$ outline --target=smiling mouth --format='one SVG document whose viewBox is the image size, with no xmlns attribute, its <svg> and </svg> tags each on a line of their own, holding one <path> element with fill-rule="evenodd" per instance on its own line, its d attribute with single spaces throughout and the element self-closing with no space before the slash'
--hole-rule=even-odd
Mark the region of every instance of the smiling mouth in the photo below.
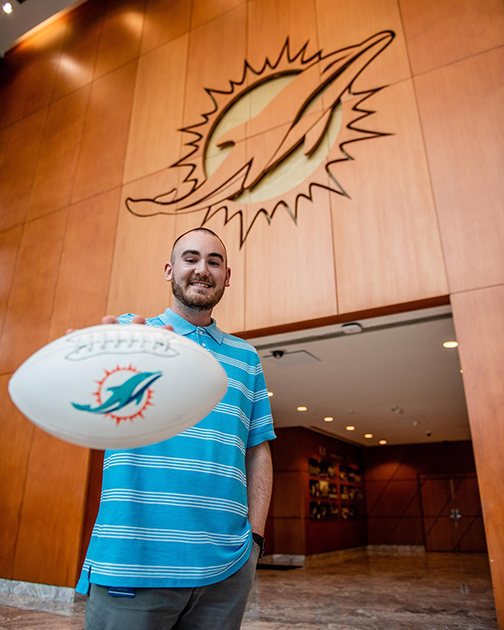
<svg viewBox="0 0 504 630">
<path fill-rule="evenodd" d="M 213 287 L 213 285 L 209 283 L 201 282 L 195 281 L 197 282 L 190 282 L 189 285 L 192 286 L 199 288 L 202 288 L 209 289 Z"/>
</svg>

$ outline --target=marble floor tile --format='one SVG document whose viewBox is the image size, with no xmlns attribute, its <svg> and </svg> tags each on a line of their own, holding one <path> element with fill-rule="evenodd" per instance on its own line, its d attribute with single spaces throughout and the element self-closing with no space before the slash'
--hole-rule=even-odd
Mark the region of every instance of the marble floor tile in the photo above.
<svg viewBox="0 0 504 630">
<path fill-rule="evenodd" d="M 497 625 L 487 556 L 483 554 L 441 554 L 429 553 L 422 556 L 369 556 L 346 561 L 323 568 L 285 571 L 259 569 L 241 630 L 497 630 Z M 0 598 L 0 628 L 8 630 L 32 629 L 63 630 L 82 630 L 84 626 L 84 601 L 80 600 L 72 604 L 60 603 L 60 609 L 52 602 L 53 609 L 32 610 L 36 602 L 11 598 Z"/>
</svg>

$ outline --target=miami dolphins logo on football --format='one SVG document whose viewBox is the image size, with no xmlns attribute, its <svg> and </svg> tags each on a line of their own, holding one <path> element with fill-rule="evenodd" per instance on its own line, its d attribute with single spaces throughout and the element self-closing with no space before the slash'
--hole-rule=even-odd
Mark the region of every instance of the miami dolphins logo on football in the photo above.
<svg viewBox="0 0 504 630">
<path fill-rule="evenodd" d="M 144 418 L 143 414 L 147 407 L 152 405 L 152 398 L 154 393 L 151 387 L 154 382 L 162 376 L 162 372 L 140 372 L 131 365 L 127 367 L 117 367 L 110 372 L 105 369 L 105 377 L 97 382 L 98 390 L 93 393 L 98 405 L 71 403 L 75 409 L 95 414 L 101 414 L 115 419 L 118 424 L 123 420 L 132 420 L 138 417 Z"/>
</svg>

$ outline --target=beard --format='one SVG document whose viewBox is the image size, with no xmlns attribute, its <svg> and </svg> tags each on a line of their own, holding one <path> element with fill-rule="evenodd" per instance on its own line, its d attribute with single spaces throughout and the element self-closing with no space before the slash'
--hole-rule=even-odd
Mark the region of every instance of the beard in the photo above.
<svg viewBox="0 0 504 630">
<path fill-rule="evenodd" d="M 188 295 L 188 290 L 191 282 L 198 280 L 195 278 L 191 279 L 184 285 L 180 284 L 173 276 L 172 281 L 172 292 L 174 297 L 185 307 L 194 311 L 205 311 L 213 309 L 218 304 L 222 297 L 226 286 L 218 287 L 213 284 L 212 289 L 204 294 L 202 295 Z"/>
</svg>

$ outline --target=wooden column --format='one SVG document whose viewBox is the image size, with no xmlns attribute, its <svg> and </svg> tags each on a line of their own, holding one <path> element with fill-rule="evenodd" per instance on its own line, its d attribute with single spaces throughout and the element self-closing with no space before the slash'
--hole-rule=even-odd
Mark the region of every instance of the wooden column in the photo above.
<svg viewBox="0 0 504 630">
<path fill-rule="evenodd" d="M 504 521 L 504 460 L 502 456 L 502 445 L 504 441 L 504 329 L 504 285 L 456 294 L 452 296 L 452 306 L 463 371 L 463 376 L 480 491 L 499 628 L 504 628 L 504 547 L 503 543 Z"/>
</svg>

